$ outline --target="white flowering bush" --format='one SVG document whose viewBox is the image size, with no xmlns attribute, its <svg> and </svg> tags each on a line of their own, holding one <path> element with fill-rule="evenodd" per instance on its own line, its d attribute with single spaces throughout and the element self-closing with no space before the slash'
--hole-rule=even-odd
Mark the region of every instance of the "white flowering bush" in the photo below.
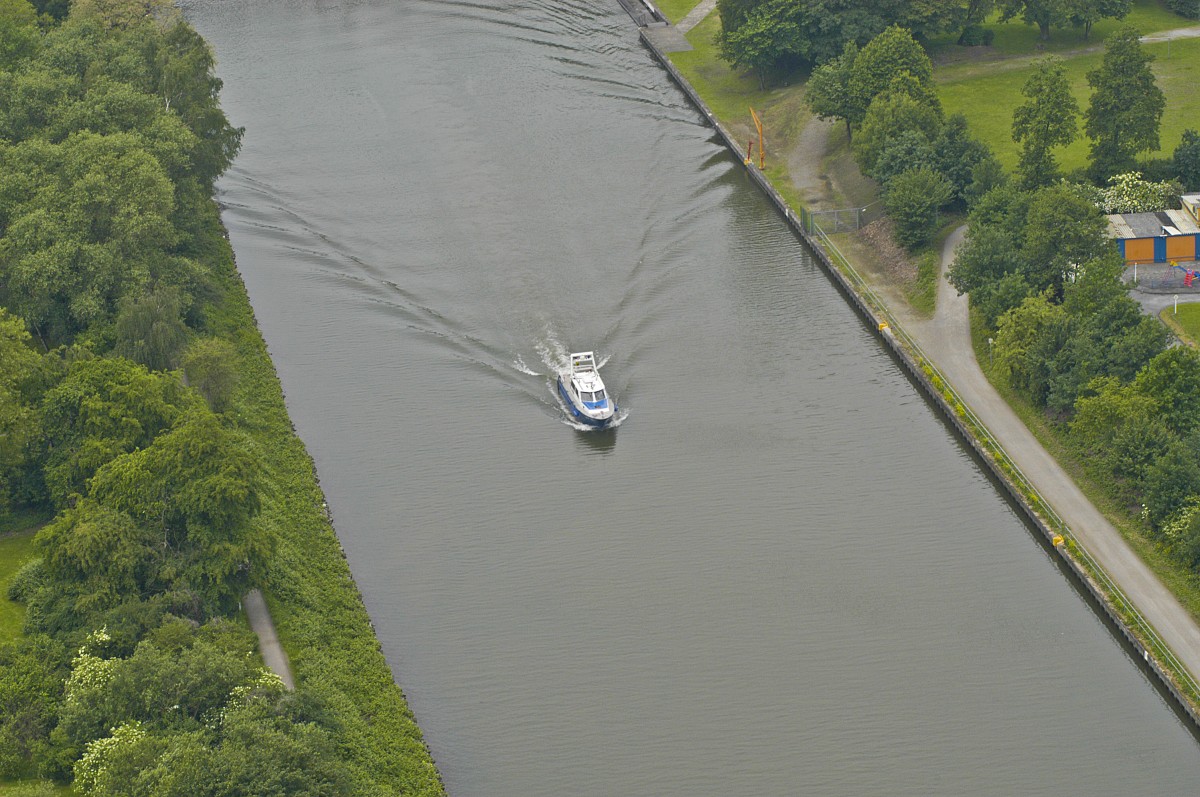
<svg viewBox="0 0 1200 797">
<path fill-rule="evenodd" d="M 86 795 L 120 793 L 120 784 L 114 781 L 120 777 L 110 765 L 114 757 L 141 743 L 146 737 L 146 733 L 139 722 L 124 723 L 113 729 L 110 736 L 97 739 L 87 744 L 84 753 L 74 766 L 75 784 L 76 790 Z"/>
<path fill-rule="evenodd" d="M 65 684 L 65 699 L 68 705 L 77 704 L 83 695 L 91 694 L 106 687 L 113 679 L 118 662 L 116 659 L 105 659 L 93 654 L 92 650 L 112 640 L 105 627 L 89 634 L 77 654 L 72 660 L 72 671 Z"/>
<path fill-rule="evenodd" d="M 1200 511 L 1200 496 L 1191 496 L 1183 506 L 1164 522 L 1160 530 L 1164 537 L 1173 542 L 1177 542 L 1183 538 L 1194 518 Z"/>
<path fill-rule="evenodd" d="M 1100 197 L 1098 204 L 1106 214 L 1154 212 L 1160 211 L 1177 204 L 1182 187 L 1173 182 L 1150 182 L 1143 180 L 1140 172 L 1130 172 L 1114 176 L 1107 188 L 1096 190 Z"/>
</svg>

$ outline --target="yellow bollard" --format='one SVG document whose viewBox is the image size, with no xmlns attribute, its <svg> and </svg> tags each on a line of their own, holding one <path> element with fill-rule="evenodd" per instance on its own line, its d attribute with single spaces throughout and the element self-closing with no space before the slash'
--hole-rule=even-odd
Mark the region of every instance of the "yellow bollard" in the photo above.
<svg viewBox="0 0 1200 797">
<path fill-rule="evenodd" d="M 1063 535 L 1055 535 L 1052 540 L 1052 544 L 1057 547 L 1063 544 L 1064 540 Z"/>
</svg>

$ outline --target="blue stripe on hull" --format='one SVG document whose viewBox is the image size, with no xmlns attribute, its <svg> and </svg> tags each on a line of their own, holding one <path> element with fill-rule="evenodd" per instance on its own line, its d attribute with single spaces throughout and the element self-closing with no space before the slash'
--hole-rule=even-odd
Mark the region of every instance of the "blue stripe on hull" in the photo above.
<svg viewBox="0 0 1200 797">
<path fill-rule="evenodd" d="M 615 402 L 612 402 L 612 407 L 613 413 L 610 417 L 603 419 L 599 419 L 593 418 L 581 412 L 578 408 L 572 401 L 560 376 L 557 380 L 558 390 L 571 414 L 576 419 L 588 425 L 594 426 L 598 428 L 603 428 L 609 425 L 616 416 L 617 406 Z"/>
</svg>

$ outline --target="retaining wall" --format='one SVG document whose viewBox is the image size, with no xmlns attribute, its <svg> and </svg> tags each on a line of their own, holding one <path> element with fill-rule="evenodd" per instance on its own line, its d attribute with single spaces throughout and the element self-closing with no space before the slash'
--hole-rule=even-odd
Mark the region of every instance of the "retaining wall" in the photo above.
<svg viewBox="0 0 1200 797">
<path fill-rule="evenodd" d="M 751 164 L 746 171 L 774 205 L 855 310 L 886 346 L 914 383 L 965 443 L 972 449 L 979 461 L 1022 513 L 1031 526 L 1040 532 L 1062 563 L 1077 579 L 1175 702 L 1182 715 L 1189 719 L 1194 733 L 1200 732 L 1200 714 L 1155 656 L 1130 629 L 1084 567 L 1072 555 L 1060 536 L 1033 507 L 971 430 L 963 421 L 932 382 L 914 356 L 893 333 L 888 322 L 868 304 L 843 272 L 836 267 L 820 241 L 809 232 L 803 219 L 789 207 L 783 198 L 758 169 Z M 738 160 L 745 160 L 745 155 L 729 132 L 720 124 L 692 86 L 642 29 L 641 40 L 695 106 L 706 118 Z"/>
</svg>

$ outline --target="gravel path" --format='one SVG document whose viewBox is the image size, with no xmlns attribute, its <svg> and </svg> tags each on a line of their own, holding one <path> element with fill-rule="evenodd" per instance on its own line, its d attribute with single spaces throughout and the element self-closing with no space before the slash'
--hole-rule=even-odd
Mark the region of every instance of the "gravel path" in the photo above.
<svg viewBox="0 0 1200 797">
<path fill-rule="evenodd" d="M 266 665 L 281 679 L 288 689 L 294 689 L 295 685 L 288 659 L 278 639 L 274 625 L 262 594 L 258 589 L 249 592 L 242 601 L 251 628 L 259 638 L 260 651 Z"/>
</svg>

